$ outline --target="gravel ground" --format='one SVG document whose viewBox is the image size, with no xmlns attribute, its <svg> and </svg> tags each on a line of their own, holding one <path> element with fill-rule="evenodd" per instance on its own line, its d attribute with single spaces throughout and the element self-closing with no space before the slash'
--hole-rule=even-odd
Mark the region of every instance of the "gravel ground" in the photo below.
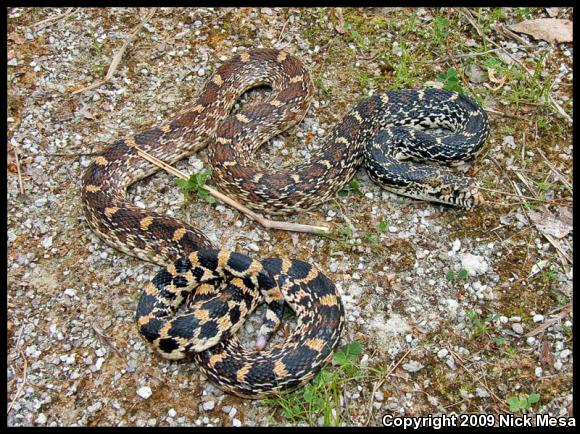
<svg viewBox="0 0 580 434">
<path fill-rule="evenodd" d="M 256 46 L 283 48 L 298 56 L 311 70 L 319 91 L 305 121 L 276 138 L 265 148 L 265 163 L 275 168 L 308 158 L 328 131 L 360 97 L 401 84 L 399 72 L 387 59 L 399 64 L 406 55 L 428 43 L 418 31 L 430 28 L 440 12 L 426 9 L 245 9 L 159 9 L 137 36 L 109 82 L 77 94 L 72 93 L 103 78 L 115 53 L 139 22 L 139 9 L 92 9 L 8 8 L 8 252 L 7 377 L 8 425 L 76 426 L 83 425 L 192 426 L 286 425 L 296 423 L 271 403 L 239 399 L 225 394 L 208 382 L 193 364 L 169 362 L 155 356 L 139 336 L 133 318 L 140 289 L 158 268 L 109 248 L 90 231 L 82 216 L 79 191 L 81 174 L 100 150 L 116 139 L 161 121 L 191 99 L 217 66 L 241 48 Z M 198 222 L 213 242 L 259 258 L 284 254 L 314 262 L 337 284 L 348 316 L 342 343 L 359 341 L 364 349 L 360 366 L 390 371 L 384 382 L 374 378 L 346 383 L 343 392 L 341 423 L 379 425 L 381 414 L 416 415 L 475 412 L 496 414 L 508 411 L 508 398 L 536 393 L 541 396 L 530 412 L 572 415 L 572 220 L 571 169 L 571 125 L 550 106 L 522 102 L 517 108 L 507 97 L 518 91 L 516 80 L 507 82 L 511 89 L 491 90 L 501 85 L 472 73 L 467 79 L 490 113 L 492 133 L 471 171 L 489 189 L 507 192 L 499 195 L 488 192 L 488 204 L 471 212 L 410 200 L 380 190 L 361 169 L 357 175 L 362 193 L 339 198 L 289 221 L 331 226 L 336 240 L 304 234 L 267 231 L 232 209 L 199 201 L 186 207 L 172 177 L 162 172 L 130 189 L 131 199 L 141 207 L 161 210 L 187 222 Z M 558 104 L 571 112 L 572 44 L 550 44 L 520 35 L 521 42 L 489 29 L 477 19 L 490 38 L 533 69 L 545 51 L 551 52 L 538 81 L 553 82 L 552 95 Z M 463 39 L 466 47 L 480 47 L 478 32 L 455 10 L 448 35 Z M 418 84 L 433 80 L 452 65 L 444 47 L 418 75 Z M 175 165 L 183 171 L 198 172 L 207 164 L 205 151 Z M 397 23 L 417 22 L 416 29 L 403 37 Z M 516 11 L 506 8 L 500 21 L 507 25 L 515 22 Z M 242 332 L 250 337 L 260 324 L 256 314 Z M 386 61 L 371 50 L 378 44 L 389 53 Z M 365 22 L 376 23 L 367 36 L 361 29 Z M 375 40 L 376 26 L 389 24 Z M 561 10 L 558 17 L 571 19 L 571 11 Z M 531 11 L 534 17 L 547 16 L 543 9 Z M 541 198 L 531 203 L 524 198 L 542 193 Z M 254 90 L 245 100 L 262 97 Z"/>
</svg>

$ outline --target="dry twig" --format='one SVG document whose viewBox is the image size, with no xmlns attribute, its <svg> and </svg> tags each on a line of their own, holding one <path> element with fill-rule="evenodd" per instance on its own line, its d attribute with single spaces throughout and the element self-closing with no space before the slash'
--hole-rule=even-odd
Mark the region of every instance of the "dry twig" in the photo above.
<svg viewBox="0 0 580 434">
<path fill-rule="evenodd" d="M 487 384 L 482 378 L 485 379 L 485 373 L 483 373 L 481 378 L 479 378 L 465 366 L 463 359 L 455 352 L 449 347 L 446 348 L 452 356 L 471 377 L 485 388 L 490 395 L 494 397 L 494 398 L 503 409 L 505 411 L 507 411 L 507 407 L 503 400 L 501 400 Z"/>
<path fill-rule="evenodd" d="M 35 23 L 31 26 L 36 28 L 36 30 L 39 30 L 49 26 L 69 16 L 74 12 L 75 12 L 75 8 L 71 7 L 72 8 L 69 8 L 63 13 L 56 16 L 52 16 L 48 18 Z"/>
<path fill-rule="evenodd" d="M 88 90 L 93 89 L 109 81 L 113 75 L 117 68 L 121 60 L 123 55 L 127 48 L 136 38 L 138 34 L 146 23 L 151 19 L 155 12 L 157 8 L 151 8 L 147 14 L 141 22 L 133 31 L 129 36 L 115 55 L 110 65 L 107 73 L 104 79 L 101 80 L 86 87 L 73 91 L 72 94 L 76 94 Z"/>
<path fill-rule="evenodd" d="M 21 328 L 17 339 L 15 345 L 19 352 L 19 353 L 23 360 L 23 371 L 21 383 L 18 389 L 16 394 L 12 400 L 7 410 L 7 414 L 9 414 L 13 406 L 21 394 L 26 383 L 27 379 L 27 360 L 24 353 L 18 346 L 20 341 L 24 326 L 24 323 Z"/>
<path fill-rule="evenodd" d="M 95 332 L 99 338 L 103 340 L 109 347 L 111 347 L 118 356 L 125 361 L 126 366 L 127 365 L 127 361 L 125 358 L 113 344 L 108 336 L 106 335 L 99 329 L 93 324 L 92 323 L 92 327 Z"/>
<path fill-rule="evenodd" d="M 527 338 L 528 337 L 534 336 L 542 332 L 551 326 L 555 323 L 562 320 L 565 317 L 571 312 L 573 307 L 572 303 L 569 303 L 563 307 L 560 313 L 553 317 L 547 320 L 541 325 L 535 329 L 526 334 Z"/>
<path fill-rule="evenodd" d="M 370 403 L 368 411 L 368 416 L 365 425 L 367 427 L 370 422 L 373 413 L 372 409 L 373 399 L 375 393 L 378 389 L 389 377 L 395 369 L 399 366 L 409 353 L 413 349 L 409 348 L 405 353 L 394 365 L 395 366 L 390 367 L 386 375 L 382 377 L 380 381 L 374 384 L 373 389 L 371 396 Z"/>
<path fill-rule="evenodd" d="M 14 153 L 15 157 L 15 161 L 17 172 L 19 184 L 20 192 L 21 196 L 25 194 L 24 190 L 23 183 L 19 161 L 19 156 L 16 145 L 14 140 L 11 140 L 10 142 L 12 146 Z"/>
<path fill-rule="evenodd" d="M 220 192 L 205 184 L 204 188 L 213 196 L 223 202 L 237 209 L 266 228 L 300 232 L 314 233 L 318 234 L 322 232 L 325 234 L 329 233 L 328 227 L 299 224 L 266 219 Z M 162 168 L 169 173 L 182 179 L 187 180 L 188 176 L 177 169 L 151 155 L 136 146 L 139 155 L 154 164 Z"/>
<path fill-rule="evenodd" d="M 555 167 L 547 158 L 543 152 L 539 147 L 538 151 L 543 158 L 547 166 L 566 187 L 569 191 L 571 193 L 573 192 L 573 188 L 569 181 L 565 178 L 565 176 L 558 171 Z"/>
</svg>

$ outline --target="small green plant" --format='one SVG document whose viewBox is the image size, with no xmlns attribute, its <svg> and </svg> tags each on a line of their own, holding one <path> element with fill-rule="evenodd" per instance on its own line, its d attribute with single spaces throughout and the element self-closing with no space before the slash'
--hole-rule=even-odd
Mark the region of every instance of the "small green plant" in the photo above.
<svg viewBox="0 0 580 434">
<path fill-rule="evenodd" d="M 402 54 L 396 58 L 395 62 L 389 62 L 394 71 L 394 77 L 393 88 L 398 89 L 415 86 L 417 83 L 416 59 L 415 59 L 413 50 L 408 50 L 405 41 L 399 41 L 399 46 Z"/>
<path fill-rule="evenodd" d="M 292 423 L 305 422 L 309 425 L 319 425 L 318 419 L 322 416 L 322 426 L 337 426 L 341 424 L 340 399 L 345 384 L 359 379 L 361 374 L 359 360 L 363 350 L 362 345 L 355 341 L 340 348 L 334 355 L 332 362 L 334 369 L 323 368 L 313 380 L 302 388 L 286 394 L 263 400 L 266 404 L 282 410 L 285 417 Z"/>
<path fill-rule="evenodd" d="M 401 36 L 411 33 L 415 31 L 417 18 L 415 14 L 412 14 L 408 19 L 404 21 L 403 26 L 401 30 Z"/>
<path fill-rule="evenodd" d="M 360 86 L 363 90 L 367 88 L 372 81 L 372 79 L 366 71 L 361 71 L 359 74 L 359 84 Z"/>
<path fill-rule="evenodd" d="M 536 184 L 539 189 L 545 192 L 549 190 L 550 189 L 555 187 L 555 185 L 547 182 L 545 181 L 537 181 Z"/>
<path fill-rule="evenodd" d="M 542 277 L 544 282 L 547 283 L 557 280 L 557 275 L 552 266 L 550 264 L 549 266 L 545 268 L 542 272 Z"/>
<path fill-rule="evenodd" d="M 482 319 L 481 315 L 477 312 L 473 310 L 467 310 L 466 313 L 466 317 L 471 327 L 470 337 L 475 337 L 486 334 L 490 331 L 490 326 L 494 321 L 498 321 L 502 315 L 496 314 L 488 314 Z M 499 347 L 504 345 L 506 338 L 502 336 L 497 338 L 494 340 L 495 344 Z M 509 347 L 504 347 L 507 351 Z"/>
<path fill-rule="evenodd" d="M 450 270 L 447 272 L 446 277 L 449 282 L 462 281 L 466 280 L 468 277 L 468 272 L 466 269 L 462 268 L 456 273 L 454 271 Z"/>
<path fill-rule="evenodd" d="M 389 221 L 383 218 L 377 225 L 374 232 L 366 235 L 363 239 L 370 245 L 372 252 L 379 252 L 382 246 L 379 241 L 380 235 L 388 230 L 389 226 Z"/>
<path fill-rule="evenodd" d="M 527 209 L 533 210 L 538 208 L 538 204 L 531 201 L 525 201 L 522 206 L 526 208 Z"/>
<path fill-rule="evenodd" d="M 472 310 L 468 310 L 466 313 L 466 316 L 470 323 L 472 329 L 471 332 L 471 337 L 476 337 L 485 334 L 488 330 L 488 325 L 486 320 L 482 320 L 480 315 L 476 311 Z"/>
<path fill-rule="evenodd" d="M 200 198 L 211 204 L 215 203 L 216 199 L 210 195 L 209 191 L 204 187 L 211 174 L 211 170 L 207 169 L 197 174 L 192 174 L 188 180 L 178 179 L 174 180 L 180 188 L 184 195 L 186 201 L 190 200 L 195 193 Z"/>
<path fill-rule="evenodd" d="M 353 228 L 349 225 L 347 225 L 340 228 L 339 228 L 338 232 L 343 236 L 343 238 L 347 239 L 352 237 Z"/>
<path fill-rule="evenodd" d="M 352 25 L 349 22 L 345 21 L 344 26 L 350 33 L 351 37 L 355 43 L 360 48 L 367 50 L 367 45 L 364 39 L 360 34 L 360 33 L 353 29 Z"/>
<path fill-rule="evenodd" d="M 453 68 L 449 68 L 445 73 L 438 76 L 438 80 L 444 84 L 443 88 L 447 90 L 463 93 L 464 89 L 462 88 L 461 83 L 457 75 L 457 71 Z"/>
<path fill-rule="evenodd" d="M 520 411 L 529 410 L 533 404 L 537 403 L 540 399 L 540 394 L 533 393 L 528 395 L 526 394 L 521 394 L 518 396 L 514 396 L 508 399 L 507 403 L 509 404 L 511 412 L 516 412 Z"/>
<path fill-rule="evenodd" d="M 354 195 L 363 196 L 363 193 L 360 188 L 361 186 L 360 182 L 355 178 L 353 178 L 343 189 L 339 190 L 337 194 L 341 197 L 345 197 L 349 195 Z"/>
<path fill-rule="evenodd" d="M 434 17 L 433 23 L 434 39 L 437 44 L 443 44 L 444 40 L 448 35 L 449 31 L 449 22 L 446 18 L 441 16 Z"/>
<path fill-rule="evenodd" d="M 502 346 L 505 342 L 507 337 L 503 336 L 502 337 L 496 338 L 495 341 L 496 346 Z"/>
<path fill-rule="evenodd" d="M 91 67 L 94 73 L 102 73 L 104 72 L 104 68 L 102 64 L 101 65 L 102 50 L 102 46 L 94 36 L 92 38 L 92 44 L 94 52 L 95 61 L 92 62 Z"/>
<path fill-rule="evenodd" d="M 532 14 L 531 15 L 532 9 L 531 7 L 518 7 L 520 8 L 515 8 L 515 14 L 518 20 L 519 21 L 521 21 L 531 18 Z"/>
</svg>

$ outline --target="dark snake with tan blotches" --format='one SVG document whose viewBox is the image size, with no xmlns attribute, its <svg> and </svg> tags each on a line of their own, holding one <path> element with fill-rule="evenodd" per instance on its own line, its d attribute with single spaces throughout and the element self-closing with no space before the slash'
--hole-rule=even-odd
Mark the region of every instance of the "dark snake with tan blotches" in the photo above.
<svg viewBox="0 0 580 434">
<path fill-rule="evenodd" d="M 300 121 L 308 110 L 313 89 L 309 73 L 295 57 L 282 50 L 256 49 L 240 53 L 220 66 L 193 103 L 162 124 L 113 143 L 89 166 L 83 178 L 82 198 L 85 215 L 92 229 L 107 243 L 130 255 L 165 266 L 144 289 L 137 310 L 137 321 L 141 334 L 160 354 L 172 360 L 192 356 L 205 374 L 222 389 L 241 396 L 257 397 L 290 389 L 310 380 L 329 359 L 338 344 L 344 323 L 344 311 L 335 285 L 315 267 L 298 259 L 272 258 L 258 261 L 237 253 L 216 249 L 200 229 L 168 216 L 135 206 L 125 195 L 128 187 L 160 169 L 138 155 L 138 148 L 171 165 L 208 145 L 212 179 L 221 190 L 253 209 L 271 214 L 287 214 L 312 208 L 333 196 L 354 174 L 365 160 L 369 175 L 387 189 L 412 197 L 471 207 L 481 200 L 474 181 L 446 168 L 416 161 L 449 162 L 471 158 L 479 151 L 488 133 L 486 113 L 468 98 L 457 93 L 432 89 L 389 92 L 360 101 L 331 131 L 315 156 L 308 162 L 274 172 L 259 171 L 253 162 L 260 145 Z M 264 300 L 267 304 L 266 317 L 258 338 L 258 350 L 246 350 L 233 335 L 249 314 Z M 297 325 L 285 342 L 262 348 L 279 325 L 285 303 L 296 313 Z M 245 91 L 265 84 L 273 89 L 267 100 L 244 107 L 233 116 L 233 105 Z M 434 136 L 423 130 L 438 126 L 448 132 Z"/>
</svg>

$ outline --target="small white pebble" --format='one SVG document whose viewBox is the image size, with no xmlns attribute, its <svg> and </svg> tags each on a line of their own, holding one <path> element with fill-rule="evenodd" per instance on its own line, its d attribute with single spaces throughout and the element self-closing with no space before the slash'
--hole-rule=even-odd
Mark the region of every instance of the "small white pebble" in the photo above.
<svg viewBox="0 0 580 434">
<path fill-rule="evenodd" d="M 37 417 L 35 421 L 36 424 L 42 425 L 46 424 L 47 420 L 47 418 L 45 414 L 44 413 L 40 413 Z"/>
<path fill-rule="evenodd" d="M 73 288 L 66 288 L 64 292 L 64 294 L 70 297 L 72 297 L 76 296 L 76 290 Z"/>
<path fill-rule="evenodd" d="M 535 369 L 535 373 L 536 377 L 541 377 L 543 372 L 543 369 L 540 367 L 536 367 Z"/>
<path fill-rule="evenodd" d="M 444 348 L 437 352 L 437 357 L 439 358 L 443 358 L 447 356 L 448 354 L 448 350 Z"/>
<path fill-rule="evenodd" d="M 47 199 L 43 197 L 44 198 L 41 198 L 37 199 L 34 203 L 35 206 L 39 207 L 43 206 L 47 203 Z"/>
<path fill-rule="evenodd" d="M 202 407 L 204 411 L 210 411 L 214 409 L 215 405 L 215 401 L 211 400 L 203 403 Z"/>
<path fill-rule="evenodd" d="M 455 252 L 459 251 L 461 246 L 461 241 L 458 239 L 456 239 L 452 244 L 452 251 Z"/>
<path fill-rule="evenodd" d="M 409 372 L 416 372 L 423 368 L 424 366 L 420 363 L 416 361 L 410 361 L 410 362 L 403 364 L 402 367 L 405 370 Z"/>
<path fill-rule="evenodd" d="M 94 366 L 96 371 L 100 370 L 105 360 L 104 358 L 100 357 L 99 357 L 96 362 Z"/>
<path fill-rule="evenodd" d="M 53 240 L 52 236 L 45 236 L 41 241 L 41 245 L 46 249 L 50 248 L 52 245 Z"/>
<path fill-rule="evenodd" d="M 137 390 L 137 394 L 142 398 L 144 399 L 148 399 L 152 394 L 152 391 L 150 387 L 148 386 L 143 386 Z"/>
<path fill-rule="evenodd" d="M 561 359 L 565 359 L 565 358 L 569 357 L 572 352 L 572 351 L 568 349 L 565 349 L 560 352 L 560 357 Z"/>
<path fill-rule="evenodd" d="M 232 421 L 232 425 L 235 427 L 240 427 L 241 425 L 241 421 L 235 418 Z"/>
<path fill-rule="evenodd" d="M 205 75 L 205 70 L 202 68 L 200 68 L 197 72 L 198 76 L 200 76 L 200 77 Z"/>
<path fill-rule="evenodd" d="M 519 334 L 523 334 L 524 332 L 524 330 L 521 324 L 519 323 L 516 323 L 512 324 L 512 329 L 515 333 Z"/>
<path fill-rule="evenodd" d="M 172 407 L 168 412 L 168 416 L 172 418 L 176 417 L 177 413 Z"/>
<path fill-rule="evenodd" d="M 374 394 L 374 396 L 375 400 L 380 402 L 383 401 L 384 397 L 384 395 L 382 391 L 376 391 Z"/>
<path fill-rule="evenodd" d="M 563 366 L 563 365 L 561 361 L 556 361 L 554 364 L 554 368 L 557 370 L 561 370 Z"/>
<path fill-rule="evenodd" d="M 542 322 L 544 320 L 544 316 L 540 314 L 537 314 L 533 316 L 533 321 L 537 323 L 538 322 Z"/>
<path fill-rule="evenodd" d="M 476 390 L 476 395 L 481 398 L 487 398 L 490 396 L 489 391 L 488 393 L 486 389 L 479 387 L 477 387 Z"/>
</svg>

